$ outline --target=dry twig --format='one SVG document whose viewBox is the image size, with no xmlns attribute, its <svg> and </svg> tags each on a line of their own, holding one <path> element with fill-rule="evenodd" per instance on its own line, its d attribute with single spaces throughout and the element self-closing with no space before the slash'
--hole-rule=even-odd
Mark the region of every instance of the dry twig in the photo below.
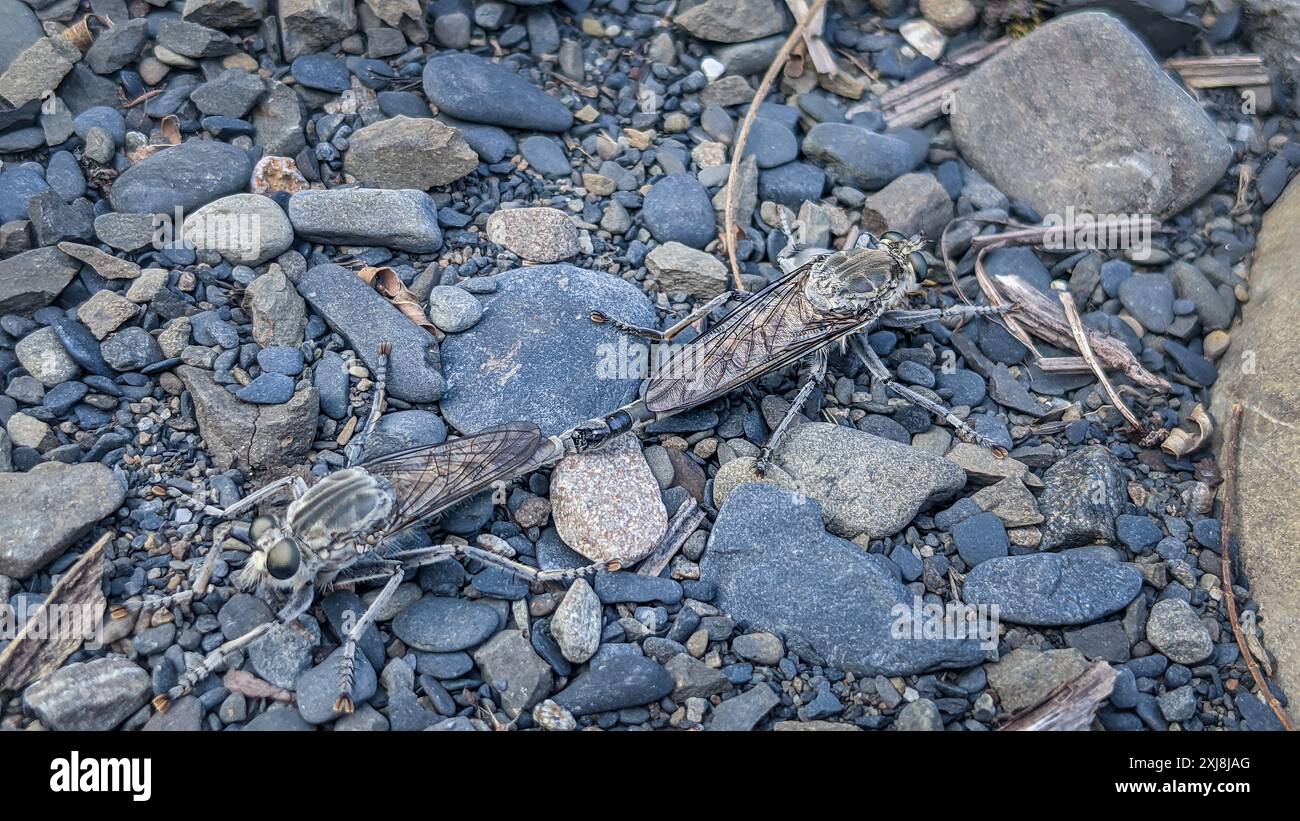
<svg viewBox="0 0 1300 821">
<path fill-rule="evenodd" d="M 79 647 L 87 636 L 85 630 L 99 630 L 106 604 L 101 587 L 104 551 L 114 535 L 110 532 L 102 535 L 95 543 L 59 580 L 45 600 L 23 625 L 16 637 L 0 654 L 0 692 L 20 690 L 29 683 L 54 671 Z M 75 631 L 61 619 L 54 623 L 57 613 L 74 613 L 88 621 L 80 625 L 82 632 Z"/>
<path fill-rule="evenodd" d="M 1067 292 L 1060 292 L 1058 296 L 1063 307 L 1065 316 L 1076 347 L 1079 351 L 1112 403 L 1135 431 L 1145 434 L 1147 430 L 1146 426 L 1137 418 L 1122 400 L 1107 377 L 1103 368 L 1093 352 L 1072 295 Z"/>
<path fill-rule="evenodd" d="M 1239 621 L 1232 579 L 1230 540 L 1238 452 L 1243 406 L 1238 403 L 1233 405 L 1223 446 L 1223 464 L 1224 490 L 1220 540 L 1222 583 L 1229 619 L 1238 648 L 1248 667 L 1256 686 L 1286 730 L 1291 731 L 1295 729 L 1289 717 L 1269 688 L 1247 643 Z"/>
<path fill-rule="evenodd" d="M 1074 731 L 1087 730 L 1099 705 L 1110 696 L 1118 673 L 1106 661 L 1096 661 L 1078 677 L 1058 687 L 1036 706 L 1021 713 L 999 729 L 1003 731 Z"/>
<path fill-rule="evenodd" d="M 752 100 L 734 144 L 732 154 L 732 160 L 725 191 L 724 206 L 724 229 L 723 242 L 728 258 L 735 290 L 744 291 L 739 267 L 736 257 L 736 227 L 734 217 L 735 182 L 744 146 L 756 115 L 763 101 L 806 27 L 825 7 L 827 0 L 815 0 L 802 20 L 798 21 L 765 74 Z"/>
</svg>

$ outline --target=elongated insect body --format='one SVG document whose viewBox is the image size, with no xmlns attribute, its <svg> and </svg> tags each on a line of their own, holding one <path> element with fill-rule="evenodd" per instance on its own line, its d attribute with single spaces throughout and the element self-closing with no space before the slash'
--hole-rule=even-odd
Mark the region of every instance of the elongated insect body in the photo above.
<svg viewBox="0 0 1300 821">
<path fill-rule="evenodd" d="M 246 590 L 259 586 L 286 592 L 310 583 L 320 588 L 332 583 L 341 571 L 376 555 L 376 551 L 389 537 L 429 520 L 501 478 L 509 478 L 533 454 L 542 442 L 540 431 L 532 422 L 496 426 L 460 439 L 392 454 L 333 473 L 311 486 L 289 505 L 279 522 L 262 516 L 249 528 L 257 552 L 233 580 Z"/>
<path fill-rule="evenodd" d="M 559 437 L 568 452 L 596 447 L 627 429 L 628 418 L 636 426 L 710 402 L 755 379 L 816 354 L 815 381 L 819 381 L 825 368 L 825 350 L 833 343 L 845 341 L 892 313 L 917 324 L 950 316 L 1006 311 L 1005 306 L 907 312 L 897 310 L 928 271 L 920 235 L 910 238 L 891 232 L 878 239 L 864 234 L 866 242 L 845 250 L 815 255 L 767 287 L 751 295 L 692 342 L 673 349 L 657 373 L 644 383 L 641 399 L 606 417 L 585 421 Z M 893 381 L 878 360 L 869 367 L 895 392 L 954 424 L 963 439 L 989 444 L 942 406 Z M 597 313 L 593 320 L 613 323 L 622 330 L 667 343 L 678 332 L 725 301 L 726 294 L 665 332 L 633 327 Z M 811 390 L 811 383 L 802 390 L 785 421 L 777 428 L 764 451 L 764 458 Z"/>
<path fill-rule="evenodd" d="M 341 713 L 351 712 L 356 644 L 409 570 L 459 556 L 471 557 L 533 580 L 564 581 L 605 568 L 600 564 L 564 571 L 540 571 L 513 561 L 514 552 L 505 541 L 488 536 L 479 537 L 479 546 L 456 544 L 404 548 L 390 540 L 396 535 L 430 521 L 454 505 L 500 481 L 524 472 L 532 459 L 549 451 L 539 429 L 531 421 L 501 425 L 436 445 L 411 449 L 363 462 L 328 475 L 309 487 L 295 479 L 280 480 L 254 493 L 229 511 L 215 511 L 224 517 L 289 485 L 296 496 L 280 516 L 258 516 L 248 530 L 256 549 L 232 580 L 238 587 L 284 601 L 275 622 L 267 622 L 217 648 L 196 667 L 185 670 L 178 685 L 154 700 L 158 709 L 165 709 L 170 700 L 189 692 L 205 676 L 219 668 L 232 653 L 264 637 L 274 625 L 290 623 L 310 607 L 316 591 L 340 583 L 383 581 L 384 587 L 344 637 L 339 667 L 339 696 L 334 709 Z M 193 594 L 186 593 L 153 601 L 154 605 Z M 383 401 L 379 387 L 376 405 Z"/>
</svg>

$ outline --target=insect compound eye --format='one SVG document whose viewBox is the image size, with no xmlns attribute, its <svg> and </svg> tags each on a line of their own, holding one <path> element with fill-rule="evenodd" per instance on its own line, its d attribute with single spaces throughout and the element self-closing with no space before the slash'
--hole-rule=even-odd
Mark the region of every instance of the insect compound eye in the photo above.
<svg viewBox="0 0 1300 821">
<path fill-rule="evenodd" d="M 273 520 L 269 517 L 263 516 L 259 516 L 254 519 L 249 528 L 249 535 L 251 540 L 255 542 L 259 540 L 274 524 Z"/>
<path fill-rule="evenodd" d="M 923 255 L 919 252 L 912 252 L 908 260 L 914 275 L 918 280 L 924 278 L 928 271 L 928 264 Z"/>
<path fill-rule="evenodd" d="M 267 570 L 273 578 L 283 581 L 291 578 L 297 573 L 300 563 L 300 553 L 298 547 L 291 541 L 286 538 L 277 542 L 268 553 L 266 561 Z"/>
</svg>

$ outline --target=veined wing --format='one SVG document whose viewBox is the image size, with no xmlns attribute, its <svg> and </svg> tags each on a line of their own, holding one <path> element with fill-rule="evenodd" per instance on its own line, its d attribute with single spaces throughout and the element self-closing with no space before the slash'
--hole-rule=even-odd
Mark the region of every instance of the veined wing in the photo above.
<svg viewBox="0 0 1300 821">
<path fill-rule="evenodd" d="M 386 531 L 391 535 L 424 521 L 485 488 L 498 479 L 511 476 L 532 457 L 542 441 L 541 432 L 534 423 L 516 422 L 491 427 L 474 434 L 435 445 L 411 449 L 380 457 L 361 466 L 370 473 L 384 478 L 393 486 L 397 498 Z"/>
<path fill-rule="evenodd" d="M 709 401 L 730 391 L 755 378 L 785 366 L 861 326 L 861 320 L 852 316 L 839 317 L 819 312 L 802 293 L 806 267 L 801 267 L 748 298 L 693 342 L 675 349 L 659 367 L 659 375 L 650 378 L 645 394 L 646 408 L 656 412 L 673 412 Z"/>
</svg>

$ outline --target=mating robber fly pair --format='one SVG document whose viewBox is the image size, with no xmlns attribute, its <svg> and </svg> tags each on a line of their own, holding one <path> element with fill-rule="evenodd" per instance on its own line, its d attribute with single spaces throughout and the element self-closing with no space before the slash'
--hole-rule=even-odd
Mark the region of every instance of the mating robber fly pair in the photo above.
<svg viewBox="0 0 1300 821">
<path fill-rule="evenodd" d="M 761 475 L 778 441 L 826 371 L 829 345 L 849 342 L 872 376 L 897 395 L 943 418 L 963 440 L 998 449 L 940 404 L 897 382 L 858 333 L 876 324 L 909 329 L 939 319 L 1005 312 L 1008 306 L 956 306 L 946 309 L 907 310 L 899 307 L 927 272 L 922 239 L 889 232 L 879 239 L 866 233 L 847 251 L 817 253 L 762 290 L 750 295 L 723 293 L 665 331 L 635 327 L 597 312 L 590 319 L 657 342 L 667 342 L 736 296 L 745 300 L 693 341 L 674 350 L 661 374 L 644 381 L 639 399 L 603 417 L 582 422 L 562 434 L 545 438 L 533 422 L 506 423 L 437 445 L 411 449 L 364 462 L 361 455 L 382 414 L 387 350 L 381 350 L 372 407 L 363 434 L 348 447 L 348 466 L 309 486 L 298 477 L 287 477 L 267 485 L 226 510 L 204 507 L 204 513 L 230 519 L 288 487 L 295 498 L 278 518 L 257 517 L 248 530 L 255 551 L 231 580 L 238 586 L 284 602 L 275 619 L 213 650 L 198 666 L 187 670 L 167 696 L 173 699 L 187 693 L 237 651 L 309 610 L 317 588 L 384 580 L 381 592 L 343 638 L 336 712 L 350 713 L 356 644 L 411 569 L 456 557 L 472 558 L 533 580 L 569 582 L 580 576 L 620 567 L 617 561 L 561 571 L 541 571 L 515 561 L 513 550 L 500 538 L 483 534 L 476 545 L 447 544 L 406 549 L 393 543 L 393 536 L 425 523 L 491 485 L 554 464 L 566 455 L 599 447 L 613 437 L 715 399 L 756 378 L 812 356 L 811 374 L 763 449 L 754 469 Z M 181 600 L 193 594 L 185 593 L 119 607 L 118 611 Z M 165 709 L 168 697 L 158 697 L 156 705 Z"/>
</svg>

